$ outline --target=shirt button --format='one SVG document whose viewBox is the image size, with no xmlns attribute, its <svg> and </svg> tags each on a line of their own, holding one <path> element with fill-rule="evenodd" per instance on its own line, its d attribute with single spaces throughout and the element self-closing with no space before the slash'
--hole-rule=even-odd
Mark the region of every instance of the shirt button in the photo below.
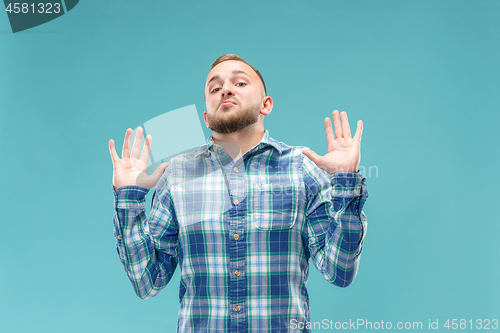
<svg viewBox="0 0 500 333">
<path fill-rule="evenodd" d="M 238 234 L 234 234 L 233 239 L 237 241 L 239 239 L 239 235 Z"/>
<path fill-rule="evenodd" d="M 121 240 L 123 238 L 119 235 L 117 236 L 118 240 Z"/>
<path fill-rule="evenodd" d="M 234 205 L 238 205 L 239 203 L 238 199 L 234 199 L 233 202 Z"/>
<path fill-rule="evenodd" d="M 242 273 L 238 270 L 236 270 L 234 274 L 235 274 L 236 277 L 239 277 L 241 274 Z"/>
<path fill-rule="evenodd" d="M 213 148 L 216 153 L 218 151 L 218 147 L 217 146 L 213 146 L 215 147 Z"/>
<path fill-rule="evenodd" d="M 239 169 L 236 167 L 233 168 L 233 169 L 235 173 L 238 173 Z"/>
<path fill-rule="evenodd" d="M 242 309 L 241 308 L 238 304 L 236 307 L 235 305 L 235 311 L 238 312 Z"/>
</svg>

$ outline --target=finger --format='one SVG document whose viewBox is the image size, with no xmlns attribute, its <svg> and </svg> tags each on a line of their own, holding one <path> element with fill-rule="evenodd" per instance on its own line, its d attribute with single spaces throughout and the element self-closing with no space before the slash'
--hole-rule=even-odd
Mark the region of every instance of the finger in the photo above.
<svg viewBox="0 0 500 333">
<path fill-rule="evenodd" d="M 313 151 L 309 149 L 306 149 L 305 151 L 304 149 L 302 153 L 307 156 L 307 157 L 317 165 L 321 163 L 318 162 L 320 162 L 321 156 L 320 156 Z"/>
<path fill-rule="evenodd" d="M 332 114 L 334 126 L 335 135 L 336 139 L 343 138 L 343 134 L 342 130 L 341 123 L 338 110 L 334 110 Z"/>
<path fill-rule="evenodd" d="M 332 148 L 333 150 L 333 143 L 335 139 L 330 118 L 325 118 L 324 122 L 326 137 L 328 145 L 328 150 L 329 152 Z"/>
<path fill-rule="evenodd" d="M 113 164 L 117 161 L 119 160 L 119 156 L 117 154 L 115 149 L 115 145 L 114 140 L 111 139 L 109 142 L 109 146 L 110 154 Z"/>
<path fill-rule="evenodd" d="M 130 156 L 130 146 L 131 136 L 133 132 L 133 131 L 130 127 L 126 132 L 122 150 L 122 158 L 127 158 L 127 160 Z"/>
<path fill-rule="evenodd" d="M 145 140 L 145 144 L 142 151 L 141 156 L 141 160 L 147 164 L 149 157 L 150 150 L 151 146 L 152 139 L 151 135 L 148 135 Z"/>
<path fill-rule="evenodd" d="M 359 142 L 361 141 L 362 134 L 363 128 L 363 121 L 361 120 L 360 119 L 357 123 L 357 127 L 356 132 L 354 136 L 354 139 Z"/>
<path fill-rule="evenodd" d="M 344 111 L 340 113 L 340 115 L 342 123 L 342 127 L 344 138 L 351 138 L 351 133 L 347 115 L 348 114 Z"/>
<path fill-rule="evenodd" d="M 142 141 L 142 137 L 143 131 L 142 127 L 138 127 L 137 130 L 133 146 L 132 150 L 131 157 L 132 158 L 138 159 L 139 158 Z"/>
</svg>

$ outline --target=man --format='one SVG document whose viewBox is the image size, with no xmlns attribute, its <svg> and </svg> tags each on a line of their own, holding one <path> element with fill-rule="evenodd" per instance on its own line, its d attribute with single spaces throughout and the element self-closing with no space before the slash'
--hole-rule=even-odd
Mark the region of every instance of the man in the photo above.
<svg viewBox="0 0 500 333">
<path fill-rule="evenodd" d="M 362 123 L 358 121 L 356 133 L 352 139 L 346 113 L 333 112 L 334 132 L 329 118 L 324 120 L 329 152 L 324 157 L 302 147 L 292 147 L 272 139 L 264 128 L 264 118 L 272 112 L 273 104 L 260 73 L 242 59 L 234 55 L 224 55 L 215 61 L 208 75 L 205 87 L 206 109 L 204 116 L 205 123 L 213 132 L 207 143 L 190 153 L 175 157 L 167 164 L 160 165 L 150 177 L 145 174 L 152 138 L 148 135 L 140 157 L 142 130 L 138 130 L 135 142 L 130 154 L 131 129 L 127 129 L 121 159 L 117 156 L 112 139 L 109 146 L 114 167 L 115 209 L 114 223 L 118 254 L 138 297 L 145 299 L 155 296 L 169 281 L 177 265 L 181 268 L 178 332 L 268 332 L 309 331 L 309 303 L 306 285 L 308 274 L 308 260 L 312 259 L 322 276 L 331 283 L 341 287 L 347 287 L 355 278 L 367 225 L 362 209 L 367 197 L 366 180 L 358 171 Z M 149 218 L 145 214 L 145 194 L 156 185 Z"/>
</svg>

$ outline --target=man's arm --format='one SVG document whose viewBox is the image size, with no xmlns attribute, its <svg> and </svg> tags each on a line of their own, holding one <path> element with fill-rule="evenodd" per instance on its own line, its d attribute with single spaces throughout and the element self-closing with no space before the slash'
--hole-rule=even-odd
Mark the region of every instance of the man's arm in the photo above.
<svg viewBox="0 0 500 333">
<path fill-rule="evenodd" d="M 152 175 L 147 175 L 146 170 L 152 139 L 150 135 L 146 137 L 144 148 L 141 155 L 142 128 L 138 128 L 132 151 L 130 151 L 132 128 L 126 131 L 121 160 L 116 152 L 114 141 L 110 139 L 109 146 L 110 153 L 113 164 L 113 188 L 116 189 L 115 196 L 114 232 L 117 243 L 117 251 L 127 274 L 138 296 L 143 299 L 152 298 L 169 282 L 177 264 L 177 243 L 178 227 L 169 188 L 172 174 L 172 168 L 165 170 L 169 163 L 161 164 Z M 156 185 L 156 189 L 149 218 L 145 214 L 145 197 L 150 188 Z"/>
<path fill-rule="evenodd" d="M 341 287 L 347 287 L 354 279 L 357 272 L 361 250 L 367 226 L 366 218 L 362 210 L 364 204 L 368 196 L 366 188 L 366 180 L 358 171 L 360 159 L 360 145 L 363 127 L 363 122 L 358 120 L 355 134 L 352 138 L 347 115 L 345 112 L 340 113 L 336 110 L 332 113 L 334 130 L 329 117 L 324 120 L 325 132 L 328 145 L 328 153 L 321 157 L 311 150 L 306 149 L 302 153 L 309 158 L 304 158 L 303 164 L 307 198 L 306 214 L 308 225 L 308 247 L 314 263 L 325 279 L 332 283 Z"/>
<path fill-rule="evenodd" d="M 158 294 L 170 280 L 178 263 L 177 248 L 178 227 L 168 185 L 169 168 L 166 172 L 166 177 L 162 177 L 158 183 L 149 217 L 145 216 L 145 199 L 148 189 L 140 186 L 124 186 L 119 188 L 115 197 L 114 232 L 117 241 L 116 246 L 119 257 L 137 295 L 142 299 L 148 299 Z"/>
<path fill-rule="evenodd" d="M 368 195 L 366 187 L 366 179 L 359 173 L 337 173 L 330 175 L 316 167 L 309 159 L 304 158 L 304 180 L 306 187 L 307 204 L 306 209 L 308 240 L 308 248 L 313 262 L 323 277 L 329 282 L 341 287 L 347 287 L 356 278 L 363 242 L 367 228 L 367 221 L 362 209 Z"/>
</svg>

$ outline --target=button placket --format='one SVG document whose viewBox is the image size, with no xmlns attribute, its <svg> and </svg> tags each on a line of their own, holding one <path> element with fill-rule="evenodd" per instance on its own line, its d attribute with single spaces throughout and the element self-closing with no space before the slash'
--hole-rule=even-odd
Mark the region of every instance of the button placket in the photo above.
<svg viewBox="0 0 500 333">
<path fill-rule="evenodd" d="M 233 238 L 233 240 L 229 239 L 229 271 L 228 273 L 230 277 L 229 290 L 230 303 L 234 310 L 231 314 L 231 331 L 241 331 L 241 328 L 246 327 L 246 321 L 247 315 L 245 305 L 245 301 L 247 298 L 247 281 L 244 272 L 246 265 L 245 261 L 246 255 L 246 245 L 242 238 L 245 231 L 246 224 L 245 179 L 244 165 L 241 160 L 234 162 L 228 154 L 222 149 L 217 153 L 218 148 L 214 146 L 210 156 L 214 169 L 216 165 L 221 168 L 221 176 L 224 177 L 228 192 L 225 197 L 230 205 L 228 213 L 228 218 L 225 222 L 229 224 L 228 229 L 228 236 Z"/>
<path fill-rule="evenodd" d="M 245 267 L 246 247 L 245 243 L 241 238 L 245 231 L 246 221 L 245 184 L 245 172 L 236 166 L 237 162 L 228 167 L 230 168 L 225 169 L 230 180 L 230 190 L 232 206 L 230 218 L 230 234 L 233 239 L 230 244 L 231 253 L 229 266 L 231 302 L 235 308 L 231 318 L 238 321 L 237 325 L 241 324 L 241 320 L 247 317 L 244 303 L 247 296 L 246 291 L 248 287 L 246 278 L 244 274 Z M 238 331 L 235 325 L 234 330 Z"/>
</svg>

